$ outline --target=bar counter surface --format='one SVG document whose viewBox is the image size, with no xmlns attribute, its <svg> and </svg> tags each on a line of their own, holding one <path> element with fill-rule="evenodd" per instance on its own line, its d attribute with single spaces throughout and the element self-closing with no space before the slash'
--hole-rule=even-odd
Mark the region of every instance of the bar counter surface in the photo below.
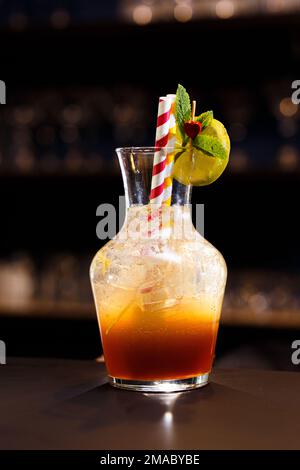
<svg viewBox="0 0 300 470">
<path fill-rule="evenodd" d="M 148 449 L 300 449 L 300 374 L 296 372 L 282 372 L 255 370 L 214 370 L 209 386 L 188 392 L 169 394 L 149 394 L 115 389 L 108 385 L 104 365 L 93 361 L 80 361 L 49 359 L 30 359 L 8 358 L 7 365 L 0 365 L 0 448 L 9 450 L 44 449 L 97 449 L 101 450 Z"/>
</svg>

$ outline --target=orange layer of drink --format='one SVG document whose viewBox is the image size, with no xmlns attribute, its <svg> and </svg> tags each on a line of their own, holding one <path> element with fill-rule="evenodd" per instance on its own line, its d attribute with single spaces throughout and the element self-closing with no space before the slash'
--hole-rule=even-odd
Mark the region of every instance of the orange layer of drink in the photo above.
<svg viewBox="0 0 300 470">
<path fill-rule="evenodd" d="M 131 380 L 173 380 L 193 377 L 210 372 L 213 360 L 219 320 L 219 312 L 209 306 L 209 301 L 205 304 L 201 301 L 184 299 L 177 305 L 168 308 L 158 309 L 154 311 L 142 310 L 138 302 L 133 302 L 123 311 L 117 311 L 114 307 L 112 298 L 112 305 L 101 311 L 99 322 L 101 326 L 101 334 L 107 369 L 110 376 Z"/>
</svg>

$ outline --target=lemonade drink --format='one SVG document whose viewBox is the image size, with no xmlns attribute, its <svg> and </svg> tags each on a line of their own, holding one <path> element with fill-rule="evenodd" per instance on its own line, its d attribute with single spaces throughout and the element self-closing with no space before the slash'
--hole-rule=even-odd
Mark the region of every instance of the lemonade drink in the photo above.
<svg viewBox="0 0 300 470">
<path fill-rule="evenodd" d="M 189 205 L 192 186 L 202 186 L 213 183 L 223 172 L 227 165 L 230 151 L 230 141 L 224 125 L 214 118 L 211 110 L 196 116 L 196 100 L 192 102 L 185 88 L 178 84 L 176 95 L 167 95 L 159 99 L 155 147 L 130 147 L 117 149 L 123 178 L 127 205 L 126 222 L 117 237 L 107 243 L 96 255 L 91 266 L 91 280 L 100 329 L 106 365 L 111 384 L 118 387 L 143 391 L 165 392 L 187 390 L 207 384 L 213 360 L 219 321 L 227 274 L 226 264 L 221 254 L 194 229 Z M 149 226 L 149 221 L 159 222 L 156 227 Z"/>
<path fill-rule="evenodd" d="M 219 252 L 198 233 L 193 226 L 189 207 L 181 206 L 164 207 L 163 212 L 170 215 L 169 219 L 164 217 L 165 228 L 161 227 L 158 238 L 144 238 L 145 231 L 125 234 L 129 226 L 137 230 L 142 227 L 149 211 L 149 206 L 129 208 L 126 222 L 118 237 L 107 244 L 95 257 L 91 269 L 93 289 L 107 370 L 110 377 L 131 381 L 181 380 L 205 375 L 211 371 L 226 277 L 226 265 Z M 180 220 L 184 221 L 184 233 L 174 231 Z"/>
</svg>

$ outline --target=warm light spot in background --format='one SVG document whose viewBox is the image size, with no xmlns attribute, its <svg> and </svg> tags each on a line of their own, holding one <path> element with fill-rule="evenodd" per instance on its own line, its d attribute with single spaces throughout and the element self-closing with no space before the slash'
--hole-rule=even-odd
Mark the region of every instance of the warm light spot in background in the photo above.
<svg viewBox="0 0 300 470">
<path fill-rule="evenodd" d="M 295 147 L 285 145 L 287 146 L 282 146 L 279 152 L 278 157 L 278 161 L 280 166 L 282 170 L 291 171 L 295 170 L 298 167 L 299 163 L 299 157 L 297 149 Z"/>
<path fill-rule="evenodd" d="M 174 9 L 174 16 L 177 21 L 182 22 L 186 22 L 192 19 L 193 14 L 193 10 L 191 6 L 187 4 L 178 4 L 180 5 L 176 5 Z"/>
<path fill-rule="evenodd" d="M 133 18 L 134 22 L 140 25 L 145 25 L 151 22 L 152 18 L 152 10 L 150 6 L 144 5 L 140 5 L 133 9 Z"/>
<path fill-rule="evenodd" d="M 293 116 L 297 113 L 298 107 L 297 105 L 293 103 L 290 97 L 285 97 L 287 98 L 283 98 L 280 102 L 279 107 L 281 114 L 285 116 L 285 117 L 289 117 Z"/>
<path fill-rule="evenodd" d="M 288 3 L 287 0 L 266 0 L 266 9 L 271 13 L 275 13 L 279 12 L 284 9 L 287 3 Z"/>
<path fill-rule="evenodd" d="M 216 5 L 216 14 L 219 18 L 224 19 L 226 19 L 232 17 L 234 14 L 234 4 L 229 0 L 220 0 Z"/>
</svg>

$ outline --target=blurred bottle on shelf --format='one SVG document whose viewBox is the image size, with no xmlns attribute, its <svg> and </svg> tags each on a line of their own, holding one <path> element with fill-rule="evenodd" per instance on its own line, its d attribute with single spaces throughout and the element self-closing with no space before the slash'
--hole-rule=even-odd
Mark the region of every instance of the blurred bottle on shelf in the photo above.
<svg viewBox="0 0 300 470">
<path fill-rule="evenodd" d="M 78 88 L 21 92 L 11 96 L 10 103 L 0 108 L 0 173 L 27 174 L 90 174 L 105 172 L 109 173 L 118 171 L 112 156 L 113 148 L 120 146 L 128 146 L 134 141 L 136 145 L 152 145 L 154 137 L 152 117 L 156 114 L 152 107 L 157 98 L 149 91 L 119 84 L 119 87 Z M 298 170 L 299 138 L 299 106 L 293 104 L 289 98 L 278 98 L 289 85 L 285 81 L 285 85 L 273 83 L 265 87 L 264 96 L 265 103 L 259 103 L 253 96 L 253 92 L 246 90 L 220 90 L 214 97 L 220 116 L 224 115 L 226 121 L 230 123 L 229 132 L 232 143 L 232 150 L 229 170 L 238 173 L 279 170 L 287 171 Z M 259 106 L 265 106 L 269 114 L 264 116 L 263 124 L 259 120 L 262 112 Z"/>
<path fill-rule="evenodd" d="M 4 260 L 0 261 L 0 305 L 5 306 L 18 308 L 22 307 L 26 308 L 34 296 L 35 292 L 35 273 L 34 264 L 31 259 L 27 254 L 17 254 L 10 260 Z"/>
</svg>

